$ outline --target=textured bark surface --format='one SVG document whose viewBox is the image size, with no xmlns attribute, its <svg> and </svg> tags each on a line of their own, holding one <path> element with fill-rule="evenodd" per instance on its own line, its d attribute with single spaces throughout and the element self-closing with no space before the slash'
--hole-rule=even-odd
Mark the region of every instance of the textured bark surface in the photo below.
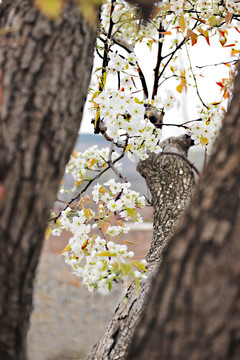
<svg viewBox="0 0 240 360">
<path fill-rule="evenodd" d="M 130 353 L 127 359 L 135 360 L 179 360 L 183 359 L 200 360 L 240 360 L 240 268 L 239 264 L 240 254 L 240 142 L 240 76 L 238 75 L 235 82 L 235 92 L 220 135 L 217 141 L 214 153 L 190 205 L 184 215 L 174 235 L 165 248 L 161 265 L 153 282 L 153 286 L 142 317 L 132 341 Z"/>
<path fill-rule="evenodd" d="M 100 341 L 96 344 L 87 360 L 97 360 L 101 359 L 122 360 L 126 358 L 126 353 L 139 318 L 145 303 L 147 295 L 151 287 L 151 280 L 160 263 L 162 251 L 177 219 L 189 201 L 195 184 L 194 177 L 191 169 L 184 159 L 176 155 L 158 155 L 151 153 L 148 159 L 139 163 L 137 168 L 141 175 L 145 177 L 147 184 L 151 192 L 154 209 L 154 228 L 153 239 L 150 251 L 147 257 L 149 274 L 147 281 L 141 281 L 140 291 L 137 295 L 134 282 L 129 288 L 126 295 L 127 301 L 123 301 L 119 304 L 111 321 L 110 321 L 104 334 Z M 187 157 L 187 151 L 192 141 L 185 136 L 178 138 L 170 138 L 162 143 L 163 150 L 169 152 L 173 152 Z"/>
<path fill-rule="evenodd" d="M 0 63 L 2 78 L 3 96 L 0 121 L 0 184 L 5 193 L 0 202 L 0 354 L 0 360 L 16 359 L 26 359 L 25 341 L 32 304 L 32 294 L 33 282 L 49 212 L 55 197 L 57 188 L 77 135 L 90 77 L 96 29 L 90 28 L 72 1 L 68 1 L 61 18 L 53 22 L 43 17 L 33 6 L 31 0 L 21 0 L 11 1 L 5 0 L 0 7 L 1 16 L 0 27 L 7 29 L 6 34 L 1 36 Z"/>
</svg>

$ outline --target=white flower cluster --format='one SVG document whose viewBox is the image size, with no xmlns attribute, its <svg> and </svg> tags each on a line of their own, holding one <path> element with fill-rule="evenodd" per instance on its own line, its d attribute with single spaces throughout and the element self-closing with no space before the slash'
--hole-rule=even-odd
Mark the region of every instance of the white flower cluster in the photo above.
<svg viewBox="0 0 240 360">
<path fill-rule="evenodd" d="M 128 155 L 132 161 L 132 154 L 136 154 L 144 160 L 147 156 L 147 151 L 159 151 L 160 149 L 158 145 L 161 135 L 161 131 L 154 126 L 145 115 L 146 108 L 143 102 L 141 102 L 124 91 L 114 90 L 103 90 L 94 100 L 98 105 L 101 117 L 106 125 L 109 136 L 116 142 L 122 139 L 126 139 L 126 135 L 128 138 Z"/>
<path fill-rule="evenodd" d="M 67 246 L 63 252 L 66 263 L 70 265 L 74 274 L 81 278 L 90 291 L 97 289 L 100 293 L 105 294 L 109 293 L 114 283 L 122 282 L 131 275 L 137 282 L 139 278 L 146 278 L 146 260 L 139 262 L 135 260 L 126 261 L 134 256 L 133 252 L 128 250 L 126 244 L 118 244 L 112 240 L 116 237 L 118 242 L 120 235 L 126 233 L 130 230 L 125 227 L 123 221 L 133 220 L 140 223 L 142 219 L 136 208 L 144 207 L 144 198 L 140 197 L 138 193 L 129 189 L 131 183 L 118 183 L 112 179 L 107 182 L 103 185 L 95 184 L 92 194 L 93 203 L 98 204 L 98 211 L 96 214 L 92 209 L 84 207 L 80 210 L 68 208 L 62 212 L 60 217 L 57 222 L 58 228 L 52 230 L 52 234 L 59 236 L 63 230 L 70 231 L 72 235 Z M 94 228 L 101 230 L 101 236 L 97 234 L 91 234 Z"/>
<path fill-rule="evenodd" d="M 98 149 L 97 145 L 95 145 L 82 152 L 74 151 L 66 167 L 66 173 L 71 174 L 76 182 L 77 187 L 83 180 L 87 180 L 91 179 L 93 171 L 97 171 L 106 167 L 108 162 L 109 152 L 109 148 Z M 117 159 L 119 155 L 115 150 L 111 155 L 111 160 L 113 161 Z M 121 170 L 121 164 L 116 161 L 115 167 Z M 89 170 L 92 172 L 89 174 Z"/>
<path fill-rule="evenodd" d="M 205 108 L 200 111 L 200 115 L 203 121 L 198 121 L 193 124 L 190 128 L 192 134 L 192 138 L 196 144 L 200 144 L 204 147 L 205 145 L 208 153 L 211 154 L 213 144 L 217 136 L 222 125 L 223 117 L 223 113 L 220 113 L 218 106 L 209 106 L 207 109 Z"/>
</svg>

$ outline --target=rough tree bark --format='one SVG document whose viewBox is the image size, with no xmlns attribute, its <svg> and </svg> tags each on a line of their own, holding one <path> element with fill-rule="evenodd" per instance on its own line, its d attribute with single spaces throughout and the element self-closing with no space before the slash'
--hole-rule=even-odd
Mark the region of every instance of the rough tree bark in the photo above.
<svg viewBox="0 0 240 360">
<path fill-rule="evenodd" d="M 240 277 L 240 243 L 239 239 L 240 229 L 240 99 L 240 75 L 238 74 L 235 83 L 234 95 L 221 132 L 216 144 L 214 153 L 206 171 L 190 204 L 173 236 L 167 245 L 163 254 L 163 260 L 154 281 L 151 293 L 147 300 L 145 310 L 132 340 L 131 349 L 127 359 L 136 360 L 179 360 L 183 359 L 200 360 L 240 360 L 240 293 L 239 289 Z"/>
<path fill-rule="evenodd" d="M 94 27 L 89 27 L 72 1 L 67 1 L 62 17 L 54 22 L 43 17 L 33 6 L 30 0 L 5 1 L 0 6 L 1 18 L 0 25 L 1 29 L 6 29 L 6 34 L 1 36 L 0 63 L 3 92 L 0 123 L 0 183 L 2 191 L 0 205 L 0 278 L 1 289 L 0 294 L 0 360 L 26 360 L 25 338 L 32 306 L 32 294 L 33 282 L 49 211 L 52 206 L 60 180 L 77 136 L 84 103 L 90 79 L 96 31 Z"/>
<path fill-rule="evenodd" d="M 177 220 L 189 201 L 193 191 L 195 182 L 191 167 L 180 155 L 186 157 L 188 149 L 191 144 L 191 139 L 185 135 L 178 138 L 170 138 L 162 143 L 163 152 L 176 153 L 176 155 L 157 155 L 152 153 L 147 160 L 139 162 L 137 169 L 146 180 L 148 186 L 151 192 L 154 211 L 154 225 L 153 238 L 150 250 L 147 257 L 148 265 L 148 279 L 141 282 L 140 292 L 136 294 L 135 283 L 131 284 L 126 295 L 127 301 L 122 301 L 118 306 L 112 319 L 109 323 L 103 336 L 93 349 L 87 360 L 124 360 L 135 329 L 151 286 L 151 280 L 155 273 L 159 265 L 161 258 L 161 253 L 174 226 Z"/>
</svg>

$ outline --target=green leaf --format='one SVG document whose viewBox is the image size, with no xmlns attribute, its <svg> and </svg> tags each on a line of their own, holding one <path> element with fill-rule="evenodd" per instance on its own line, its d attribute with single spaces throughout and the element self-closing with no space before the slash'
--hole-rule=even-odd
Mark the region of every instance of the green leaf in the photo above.
<svg viewBox="0 0 240 360">
<path fill-rule="evenodd" d="M 130 272 L 132 270 L 132 266 L 131 263 L 121 263 L 120 265 L 120 269 L 123 271 L 125 276 L 127 276 Z"/>
<path fill-rule="evenodd" d="M 136 294 L 138 294 L 140 289 L 140 283 L 139 278 L 135 277 L 136 290 Z"/>
<path fill-rule="evenodd" d="M 139 270 L 146 272 L 148 271 L 144 265 L 140 262 L 135 260 L 131 261 L 131 263 Z"/>
<path fill-rule="evenodd" d="M 127 208 L 126 210 L 128 215 L 133 219 L 135 218 L 136 214 L 136 210 L 134 209 Z"/>
</svg>

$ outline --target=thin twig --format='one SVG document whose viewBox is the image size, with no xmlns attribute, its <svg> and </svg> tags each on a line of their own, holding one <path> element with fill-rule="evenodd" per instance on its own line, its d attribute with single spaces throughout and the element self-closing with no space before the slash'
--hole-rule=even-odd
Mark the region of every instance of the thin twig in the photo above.
<svg viewBox="0 0 240 360">
<path fill-rule="evenodd" d="M 82 194 L 89 188 L 93 181 L 94 181 L 100 177 L 102 175 L 108 170 L 112 167 L 111 166 L 108 162 L 106 162 L 107 164 L 106 168 L 105 168 L 92 179 L 88 181 L 84 188 L 82 188 L 78 194 L 68 202 L 65 208 L 59 212 L 59 214 L 55 217 L 49 220 L 50 221 L 56 222 L 59 217 L 60 217 L 62 212 L 66 210 L 72 204 L 81 197 Z M 113 165 L 118 161 L 125 155 L 125 151 L 123 151 L 112 163 Z"/>
</svg>

